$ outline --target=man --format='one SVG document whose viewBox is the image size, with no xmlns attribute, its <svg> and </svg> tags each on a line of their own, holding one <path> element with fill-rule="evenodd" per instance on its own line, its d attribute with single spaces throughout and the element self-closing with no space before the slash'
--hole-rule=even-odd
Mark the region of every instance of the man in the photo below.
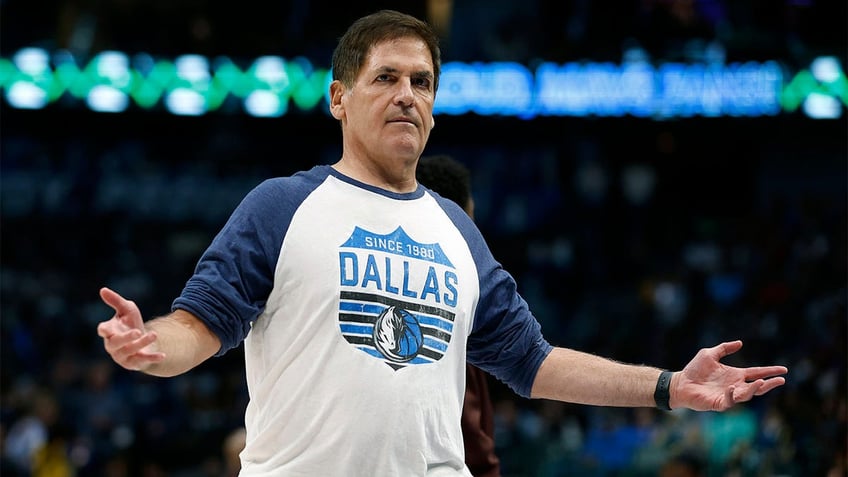
<svg viewBox="0 0 848 477">
<path fill-rule="evenodd" d="M 500 460 L 495 452 L 494 429 L 494 411 L 490 396 L 486 374 L 479 368 L 470 364 L 466 364 L 466 387 L 461 417 L 461 428 L 464 442 L 465 462 L 474 477 L 500 477 Z M 471 180 L 469 168 L 449 155 L 440 154 L 421 157 L 416 168 L 416 177 L 419 183 L 440 195 L 458 204 L 473 220 L 474 216 L 474 202 L 471 192 Z"/>
<path fill-rule="evenodd" d="M 243 476 L 299 475 L 358 476 L 471 475 L 463 461 L 460 421 L 466 360 L 503 381 L 521 396 L 603 406 L 652 406 L 722 411 L 784 384 L 785 366 L 734 368 L 719 361 L 743 346 L 739 340 L 700 350 L 682 371 L 673 373 L 646 366 L 630 365 L 548 344 L 511 277 L 492 256 L 472 219 L 455 203 L 429 193 L 417 183 L 414 170 L 434 125 L 433 108 L 441 68 L 437 37 L 426 23 L 394 11 L 381 11 L 355 21 L 341 39 L 333 57 L 333 80 L 329 88 L 330 113 L 341 123 L 343 151 L 339 162 L 286 177 L 266 180 L 247 195 L 201 257 L 193 274 L 168 315 L 145 322 L 137 306 L 106 287 L 100 290 L 101 299 L 116 311 L 113 317 L 97 326 L 106 351 L 121 367 L 157 376 L 176 376 L 243 343 L 250 400 L 245 414 L 246 444 L 241 456 Z"/>
</svg>

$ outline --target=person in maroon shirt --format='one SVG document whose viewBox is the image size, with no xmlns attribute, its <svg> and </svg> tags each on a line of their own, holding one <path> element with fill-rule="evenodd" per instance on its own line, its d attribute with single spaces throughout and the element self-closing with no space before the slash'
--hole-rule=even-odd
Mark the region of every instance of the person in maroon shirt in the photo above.
<svg viewBox="0 0 848 477">
<path fill-rule="evenodd" d="M 488 375 L 481 369 L 466 363 L 466 388 L 461 419 L 461 424 L 464 442 L 466 464 L 474 477 L 500 477 L 500 461 L 495 451 L 493 406 L 490 396 L 488 384 Z M 470 217 L 474 219 L 474 203 L 471 191 L 470 171 L 465 165 L 448 155 L 440 154 L 420 157 L 416 172 L 416 177 L 419 183 L 442 196 L 455 202 L 463 208 Z"/>
</svg>

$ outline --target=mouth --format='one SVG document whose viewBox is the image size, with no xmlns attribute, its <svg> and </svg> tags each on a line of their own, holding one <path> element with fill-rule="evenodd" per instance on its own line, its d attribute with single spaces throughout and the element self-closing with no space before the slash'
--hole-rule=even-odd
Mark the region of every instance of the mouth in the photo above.
<svg viewBox="0 0 848 477">
<path fill-rule="evenodd" d="M 387 121 L 388 123 L 403 124 L 408 124 L 413 126 L 417 126 L 416 122 L 409 118 L 404 117 L 400 117 L 398 118 L 394 118 Z"/>
</svg>

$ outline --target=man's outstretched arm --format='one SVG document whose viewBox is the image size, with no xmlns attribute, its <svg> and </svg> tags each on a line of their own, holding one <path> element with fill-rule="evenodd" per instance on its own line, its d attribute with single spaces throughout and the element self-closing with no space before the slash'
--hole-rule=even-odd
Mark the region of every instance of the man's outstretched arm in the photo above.
<svg viewBox="0 0 848 477">
<path fill-rule="evenodd" d="M 626 407 L 652 407 L 656 405 L 654 396 L 660 374 L 664 371 L 658 368 L 621 363 L 605 358 L 565 348 L 555 348 L 543 362 L 537 374 L 532 390 L 531 397 L 592 405 Z M 739 368 L 721 364 L 720 359 L 739 350 L 743 346 L 741 341 L 724 342 L 712 348 L 701 349 L 682 371 L 674 372 L 669 383 L 669 403 L 671 408 L 686 408 L 702 411 L 723 411 L 738 403 L 747 401 L 784 384 L 786 380 L 781 376 L 789 371 L 783 366 L 774 366 Z"/>
<path fill-rule="evenodd" d="M 100 289 L 100 296 L 105 303 L 114 309 L 115 315 L 107 321 L 102 322 L 97 326 L 98 335 L 103 338 L 104 348 L 116 363 L 127 369 L 140 371 L 152 375 L 164 377 L 174 376 L 190 370 L 215 354 L 220 348 L 221 344 L 219 339 L 202 321 L 192 314 L 183 310 L 178 310 L 168 315 L 145 322 L 136 304 L 108 288 Z"/>
</svg>

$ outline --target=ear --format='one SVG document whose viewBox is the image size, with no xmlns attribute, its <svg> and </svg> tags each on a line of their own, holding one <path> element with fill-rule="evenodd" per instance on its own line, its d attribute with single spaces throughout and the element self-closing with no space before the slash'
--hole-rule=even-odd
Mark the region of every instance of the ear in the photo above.
<svg viewBox="0 0 848 477">
<path fill-rule="evenodd" d="M 435 118 L 432 114 L 431 117 L 431 129 L 435 127 Z"/>
<path fill-rule="evenodd" d="M 345 92 L 345 87 L 343 83 L 337 79 L 331 82 L 329 89 L 330 89 L 329 108 L 330 112 L 335 119 L 340 120 L 344 117 L 344 107 L 342 103 L 342 98 Z"/>
</svg>

